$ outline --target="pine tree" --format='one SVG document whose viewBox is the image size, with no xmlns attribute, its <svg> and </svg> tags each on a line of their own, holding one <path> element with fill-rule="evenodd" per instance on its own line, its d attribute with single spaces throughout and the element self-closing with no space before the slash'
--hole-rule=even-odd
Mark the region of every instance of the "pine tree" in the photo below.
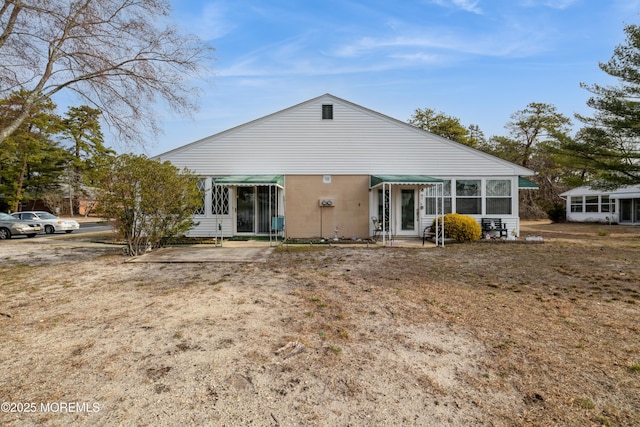
<svg viewBox="0 0 640 427">
<path fill-rule="evenodd" d="M 634 185 L 640 183 L 640 28 L 636 25 L 626 25 L 624 29 L 626 36 L 626 43 L 616 47 L 612 57 L 608 62 L 599 64 L 601 70 L 617 80 L 617 85 L 605 86 L 594 84 L 589 86 L 583 83 L 582 87 L 593 93 L 586 104 L 595 110 L 593 117 L 577 116 L 585 125 L 577 134 L 574 139 L 566 139 L 561 146 L 564 153 L 574 158 L 574 163 L 580 165 L 585 170 L 585 179 L 591 181 L 592 185 L 602 187 L 614 187 L 622 185 Z"/>
</svg>

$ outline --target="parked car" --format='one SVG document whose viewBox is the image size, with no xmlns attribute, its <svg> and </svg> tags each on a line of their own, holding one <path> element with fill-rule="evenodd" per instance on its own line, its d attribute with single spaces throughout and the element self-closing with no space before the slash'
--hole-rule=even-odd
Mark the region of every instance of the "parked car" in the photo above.
<svg viewBox="0 0 640 427">
<path fill-rule="evenodd" d="M 24 211 L 10 214 L 14 217 L 21 220 L 41 224 L 46 234 L 51 234 L 62 231 L 69 233 L 75 230 L 79 229 L 79 223 L 74 220 L 60 218 L 46 211 Z"/>
<path fill-rule="evenodd" d="M 39 223 L 22 221 L 6 213 L 0 213 L 0 240 L 10 239 L 14 235 L 25 235 L 30 238 L 35 236 L 42 231 L 42 227 Z"/>
</svg>

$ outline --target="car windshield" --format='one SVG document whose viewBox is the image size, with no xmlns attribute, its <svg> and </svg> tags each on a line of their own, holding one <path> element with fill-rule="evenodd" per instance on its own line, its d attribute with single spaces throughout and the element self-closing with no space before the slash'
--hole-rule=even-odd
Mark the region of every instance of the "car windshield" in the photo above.
<svg viewBox="0 0 640 427">
<path fill-rule="evenodd" d="M 14 220 L 17 219 L 8 214 L 4 213 L 0 213 L 0 220 Z"/>
<path fill-rule="evenodd" d="M 58 218 L 54 215 L 50 213 L 46 212 L 38 212 L 37 215 L 42 219 L 56 219 Z"/>
</svg>

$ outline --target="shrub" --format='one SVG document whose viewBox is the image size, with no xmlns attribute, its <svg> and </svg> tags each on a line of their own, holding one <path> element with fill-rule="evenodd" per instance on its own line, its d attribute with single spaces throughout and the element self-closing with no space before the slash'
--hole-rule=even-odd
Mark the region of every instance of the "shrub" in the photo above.
<svg viewBox="0 0 640 427">
<path fill-rule="evenodd" d="M 186 170 L 182 171 L 167 161 L 162 162 L 150 159 L 143 155 L 123 154 L 111 159 L 101 178 L 101 193 L 98 200 L 98 204 L 101 215 L 114 221 L 116 229 L 127 243 L 127 253 L 132 256 L 141 254 L 151 247 L 155 248 L 164 246 L 171 237 L 183 234 L 193 227 L 192 213 L 202 205 L 202 194 L 197 185 L 200 178 Z"/>
<path fill-rule="evenodd" d="M 472 217 L 453 213 L 455 214 L 446 214 L 444 217 L 445 233 L 445 237 L 453 239 L 459 242 L 467 242 L 476 241 L 480 239 L 482 235 L 482 231 L 478 222 Z M 438 218 L 440 229 L 442 225 L 442 217 Z M 432 226 L 432 231 L 435 231 L 435 219 Z"/>
<path fill-rule="evenodd" d="M 566 218 L 566 207 L 562 204 L 556 203 L 549 208 L 548 208 L 546 212 L 550 220 L 555 223 L 560 223 L 565 222 Z"/>
</svg>

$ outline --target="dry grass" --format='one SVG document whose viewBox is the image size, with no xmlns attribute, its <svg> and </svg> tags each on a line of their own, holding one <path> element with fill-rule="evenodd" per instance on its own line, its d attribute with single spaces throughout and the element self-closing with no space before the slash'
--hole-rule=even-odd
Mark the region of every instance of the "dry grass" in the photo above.
<svg viewBox="0 0 640 427">
<path fill-rule="evenodd" d="M 99 402 L 103 410 L 96 414 L 0 414 L 3 423 L 88 424 L 169 424 L 185 420 L 200 424 L 317 425 L 354 424 L 547 426 L 552 425 L 640 425 L 640 228 L 598 225 L 526 223 L 522 233 L 544 237 L 544 244 L 474 243 L 434 249 L 333 247 L 276 251 L 265 264 L 166 265 L 124 264 L 122 258 L 94 248 L 92 260 L 83 252 L 77 263 L 43 254 L 34 265 L 16 254 L 0 270 L 0 311 L 12 317 L 0 316 L 1 401 L 37 401 L 67 400 Z"/>
</svg>

